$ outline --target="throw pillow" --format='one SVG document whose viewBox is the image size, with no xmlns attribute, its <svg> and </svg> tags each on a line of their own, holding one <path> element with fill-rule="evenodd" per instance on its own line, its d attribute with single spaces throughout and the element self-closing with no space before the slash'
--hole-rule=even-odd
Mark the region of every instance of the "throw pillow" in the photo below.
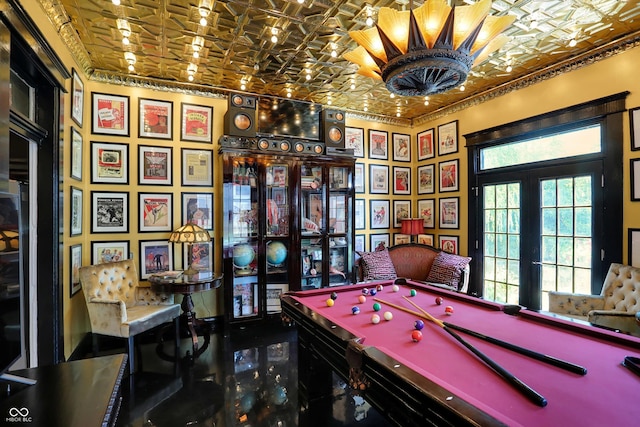
<svg viewBox="0 0 640 427">
<path fill-rule="evenodd" d="M 381 251 L 367 252 L 356 252 L 361 256 L 360 264 L 362 271 L 363 280 L 375 280 L 396 279 L 397 277 L 395 269 L 390 257 L 387 248 Z"/>
<path fill-rule="evenodd" d="M 429 282 L 447 284 L 459 290 L 462 272 L 471 260 L 471 258 L 447 253 L 448 252 L 439 252 L 434 261 L 427 277 L 426 281 Z"/>
</svg>

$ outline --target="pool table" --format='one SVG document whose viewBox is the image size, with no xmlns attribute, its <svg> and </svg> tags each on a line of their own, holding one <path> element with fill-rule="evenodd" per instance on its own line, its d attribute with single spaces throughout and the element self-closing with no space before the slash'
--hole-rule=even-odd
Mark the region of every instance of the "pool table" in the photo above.
<svg viewBox="0 0 640 427">
<path fill-rule="evenodd" d="M 640 418 L 640 377 L 621 364 L 627 356 L 640 357 L 640 338 L 556 318 L 523 308 L 516 314 L 506 314 L 503 305 L 409 280 L 393 291 L 393 281 L 374 281 L 354 285 L 286 293 L 281 298 L 283 315 L 298 327 L 300 388 L 303 394 L 322 386 L 333 371 L 342 377 L 389 420 L 399 426 L 451 425 L 574 426 L 634 425 Z M 459 336 L 546 399 L 546 407 L 535 404 L 448 333 L 441 325 L 425 320 L 421 340 L 415 343 L 411 336 L 417 316 L 392 307 L 388 303 L 418 311 L 402 297 L 409 296 L 413 289 L 417 294 L 409 299 L 437 319 L 585 367 L 587 372 L 583 375 L 549 365 L 459 331 Z M 380 323 L 372 323 L 374 296 L 368 295 L 364 303 L 358 302 L 364 288 L 371 289 L 382 286 L 375 297 L 381 300 Z M 336 297 L 331 307 L 326 303 L 334 291 Z M 453 315 L 445 314 L 445 306 L 453 307 Z M 385 311 L 392 312 L 392 320 L 384 320 Z M 443 297 L 442 306 L 436 303 L 436 297 Z M 358 314 L 351 313 L 354 306 L 361 310 Z"/>
</svg>

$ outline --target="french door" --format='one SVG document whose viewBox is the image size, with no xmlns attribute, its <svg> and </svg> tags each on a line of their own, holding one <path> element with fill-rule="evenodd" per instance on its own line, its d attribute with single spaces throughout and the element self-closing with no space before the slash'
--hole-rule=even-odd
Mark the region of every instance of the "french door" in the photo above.
<svg viewBox="0 0 640 427">
<path fill-rule="evenodd" d="M 480 273 L 482 278 L 481 293 L 484 298 L 507 303 L 520 304 L 533 309 L 546 309 L 548 305 L 548 292 L 554 290 L 591 294 L 593 289 L 592 277 L 601 277 L 603 192 L 603 162 L 598 160 L 556 166 L 532 168 L 518 172 L 486 174 L 478 177 L 478 230 L 476 244 L 476 254 L 481 254 Z"/>
</svg>

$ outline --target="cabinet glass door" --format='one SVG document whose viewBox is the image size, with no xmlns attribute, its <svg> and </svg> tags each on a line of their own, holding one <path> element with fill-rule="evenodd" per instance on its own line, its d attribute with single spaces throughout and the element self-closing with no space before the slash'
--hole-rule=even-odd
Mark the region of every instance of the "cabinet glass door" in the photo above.
<svg viewBox="0 0 640 427">
<path fill-rule="evenodd" d="M 258 316 L 260 291 L 258 283 L 258 233 L 259 229 L 258 216 L 257 166 L 254 160 L 248 159 L 238 159 L 233 161 L 232 170 L 231 202 L 232 207 L 229 236 L 226 236 L 233 252 L 233 284 L 232 289 L 233 315 L 236 319 L 240 318 Z"/>
<path fill-rule="evenodd" d="M 329 167 L 329 192 L 328 217 L 329 225 L 328 229 L 329 245 L 329 285 L 342 285 L 350 282 L 348 275 L 349 271 L 350 247 L 349 241 L 351 222 L 348 217 L 350 211 L 349 206 L 351 199 L 350 195 L 349 174 L 349 168 L 345 167 Z"/>
<path fill-rule="evenodd" d="M 266 198 L 263 219 L 265 223 L 265 238 L 266 304 L 267 313 L 281 312 L 279 297 L 281 293 L 289 290 L 289 278 L 288 269 L 290 252 L 289 241 L 290 230 L 289 217 L 290 196 L 289 192 L 290 184 L 290 167 L 288 163 L 280 162 L 266 165 L 265 176 L 265 192 Z"/>
</svg>

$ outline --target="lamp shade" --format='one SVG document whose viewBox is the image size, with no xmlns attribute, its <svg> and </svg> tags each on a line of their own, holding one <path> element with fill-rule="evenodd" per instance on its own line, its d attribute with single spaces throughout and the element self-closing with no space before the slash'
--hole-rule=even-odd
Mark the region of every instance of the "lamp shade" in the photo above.
<svg viewBox="0 0 640 427">
<path fill-rule="evenodd" d="M 204 229 L 192 223 L 187 224 L 182 226 L 172 232 L 169 238 L 169 242 L 178 243 L 190 243 L 207 242 L 211 240 L 209 233 Z"/>
<path fill-rule="evenodd" d="M 421 218 L 407 218 L 401 220 L 401 233 L 414 236 L 420 234 L 424 231 L 424 220 Z"/>
</svg>

